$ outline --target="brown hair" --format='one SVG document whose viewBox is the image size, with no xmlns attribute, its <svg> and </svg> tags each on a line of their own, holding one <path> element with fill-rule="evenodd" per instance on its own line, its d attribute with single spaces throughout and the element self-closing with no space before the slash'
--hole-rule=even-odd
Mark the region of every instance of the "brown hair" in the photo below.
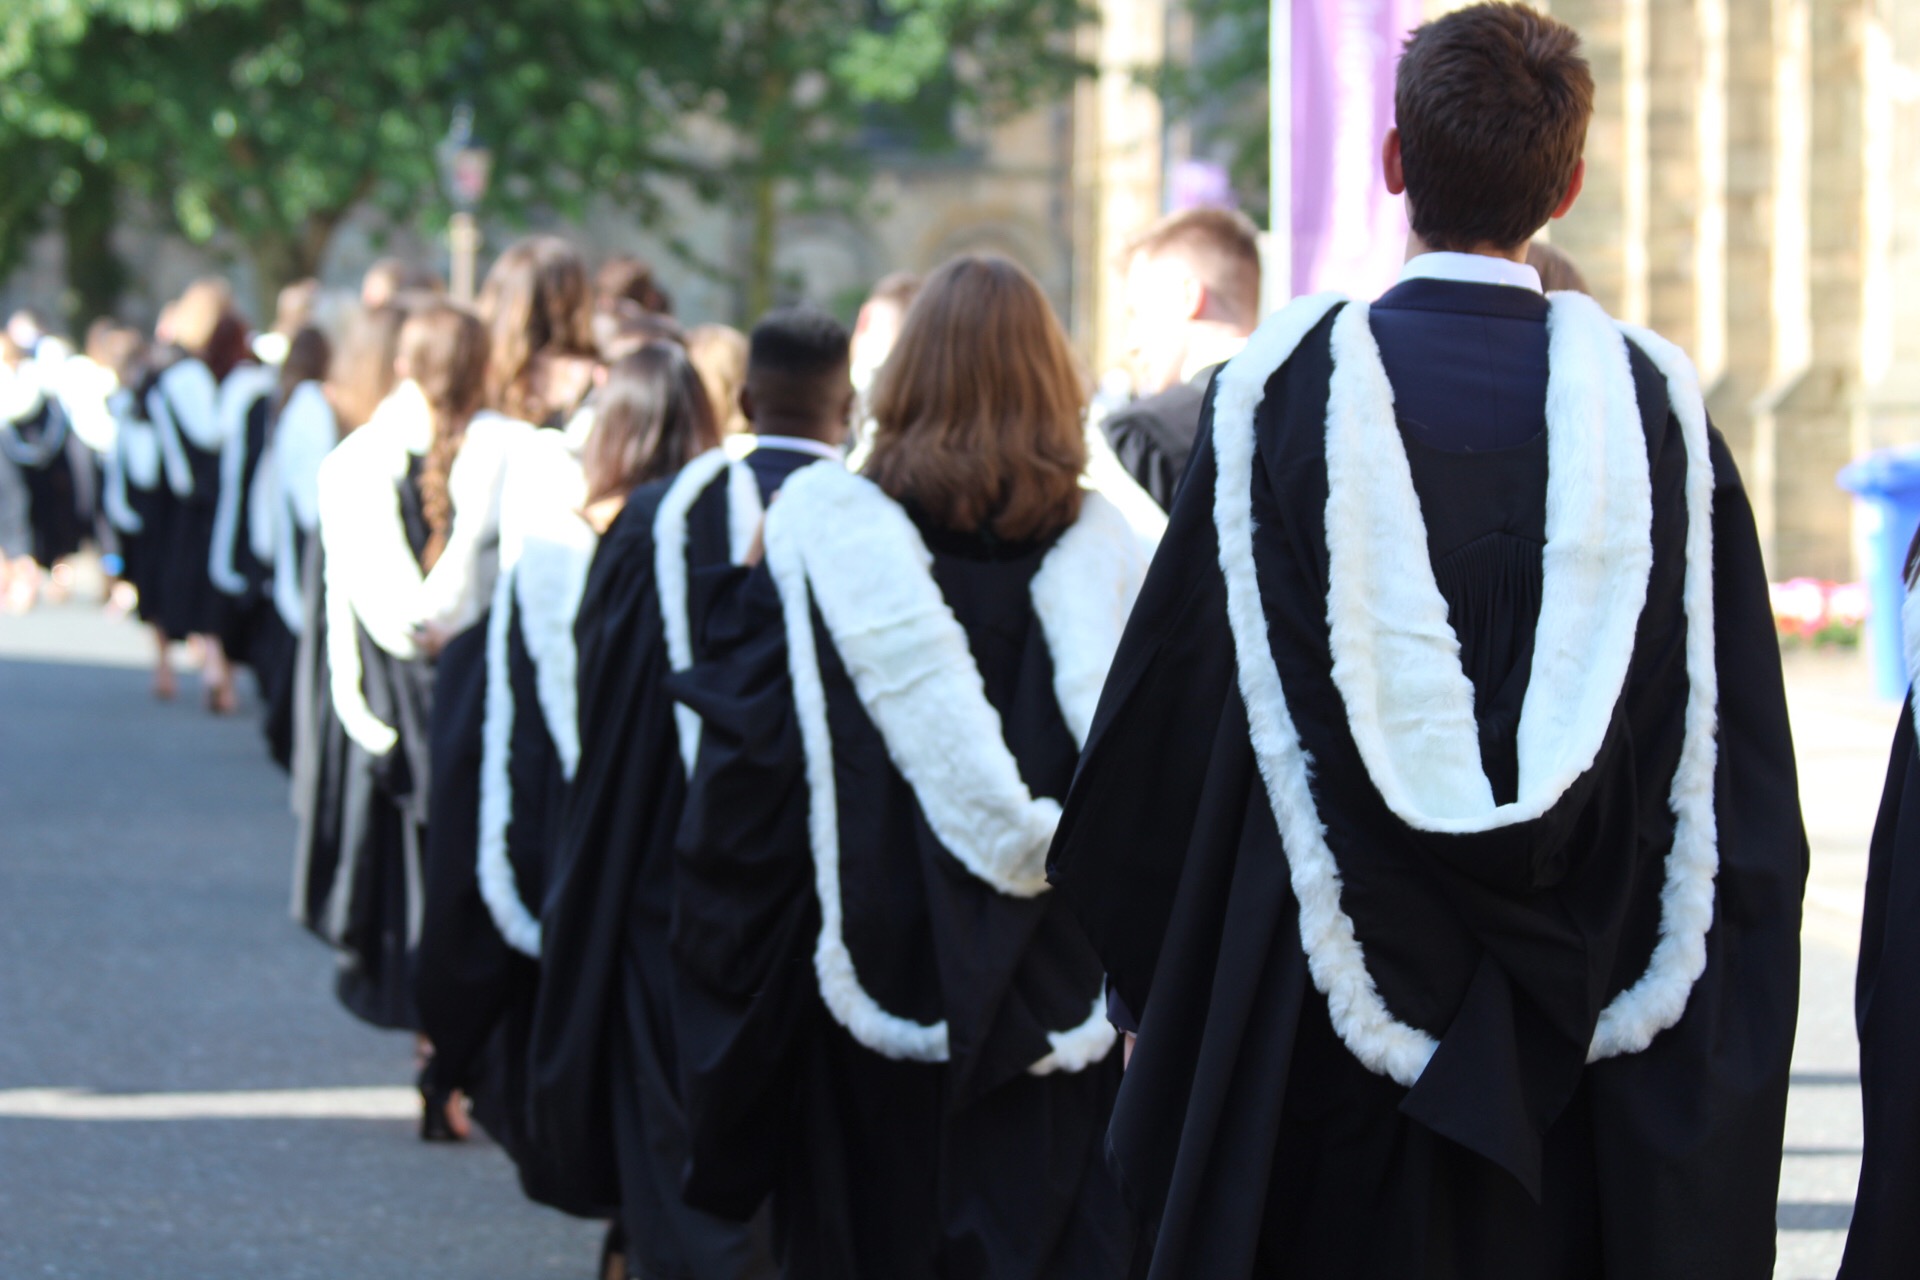
<svg viewBox="0 0 1920 1280">
<path fill-rule="evenodd" d="M 332 361 L 332 345 L 322 331 L 313 327 L 304 327 L 293 334 L 280 371 L 274 407 L 276 417 L 284 408 L 295 389 L 304 382 L 325 380 Z"/>
<path fill-rule="evenodd" d="M 671 314 L 673 310 L 672 299 L 659 284 L 651 264 L 640 258 L 629 255 L 618 255 L 605 260 L 596 273 L 594 283 L 597 308 L 604 311 L 613 310 L 619 301 L 628 300 L 650 313 Z"/>
<path fill-rule="evenodd" d="M 740 392 L 745 382 L 749 350 L 748 338 L 738 330 L 723 324 L 703 324 L 688 332 L 686 343 L 688 356 L 702 383 L 722 437 L 748 431 L 749 425 L 740 406 Z"/>
<path fill-rule="evenodd" d="M 1251 327 L 1258 322 L 1261 285 L 1261 265 L 1257 227 L 1242 213 L 1221 208 L 1203 207 L 1170 214 L 1129 240 L 1122 259 L 1175 257 L 1188 266 L 1207 292 L 1220 302 L 1232 321 Z"/>
<path fill-rule="evenodd" d="M 1508 251 L 1523 244 L 1546 223 L 1567 192 L 1583 153 L 1595 87 L 1576 32 L 1565 24 L 1518 4 L 1490 3 L 1459 10 L 1418 28 L 1409 38 L 1397 72 L 1395 102 L 1411 227 L 1431 249 L 1469 251 L 1486 246 Z"/>
<path fill-rule="evenodd" d="M 1077 518 L 1081 501 L 1079 479 L 1088 459 L 1082 421 L 1086 398 L 1084 384 L 1063 331 L 1039 285 L 1011 260 L 991 255 L 966 255 L 950 261 L 931 274 L 907 314 L 898 343 L 878 378 L 871 409 L 877 430 L 866 472 L 887 493 L 945 527 L 965 531 L 984 529 L 1009 542 L 1036 539 L 1061 531 Z"/>
<path fill-rule="evenodd" d="M 590 507 L 609 498 L 623 498 L 637 486 L 675 474 L 695 456 L 719 444 L 714 415 L 696 371 L 678 345 L 656 343 L 616 361 L 596 398 L 596 420 L 582 455 Z"/>
<path fill-rule="evenodd" d="M 408 312 L 392 304 L 358 312 L 351 321 L 329 370 L 326 389 L 343 436 L 365 423 L 395 385 L 400 333 Z"/>
<path fill-rule="evenodd" d="M 486 405 L 505 415 L 540 425 L 561 407 L 541 403 L 532 383 L 537 360 L 546 356 L 577 356 L 591 359 L 596 356 L 591 326 L 592 302 L 584 260 L 565 239 L 546 235 L 528 237 L 511 246 L 494 264 L 481 291 L 478 308 L 490 332 L 492 354 L 485 380 Z"/>
<path fill-rule="evenodd" d="M 473 415 L 483 407 L 489 351 L 489 335 L 480 320 L 462 306 L 442 302 L 420 309 L 408 318 L 400 333 L 400 357 L 409 378 L 418 386 L 430 410 L 434 432 L 420 475 L 421 502 L 431 533 L 421 566 L 430 570 L 444 549 L 454 515 L 448 485 L 451 470 Z"/>
</svg>

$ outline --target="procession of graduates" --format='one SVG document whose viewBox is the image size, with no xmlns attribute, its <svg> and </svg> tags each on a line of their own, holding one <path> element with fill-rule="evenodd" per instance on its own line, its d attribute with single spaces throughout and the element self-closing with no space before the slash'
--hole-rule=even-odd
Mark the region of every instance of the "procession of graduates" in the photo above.
<svg viewBox="0 0 1920 1280">
<path fill-rule="evenodd" d="M 298 822 L 292 911 L 334 950 L 340 1002 L 369 1024 L 416 1035 L 423 1139 L 492 1135 L 535 1202 L 609 1224 L 599 1274 L 676 1280 L 1579 1279 L 1770 1277 L 1808 856 L 1767 585 L 1745 492 L 1685 353 L 1527 265 L 1532 238 L 1578 199 L 1594 85 L 1571 28 L 1520 6 L 1483 4 L 1420 27 L 1405 49 L 1381 169 L 1414 228 L 1402 281 L 1373 303 L 1322 293 L 1260 318 L 1258 245 L 1246 218 L 1203 208 L 1147 227 L 1122 262 L 1132 403 L 1098 405 L 1043 290 L 1011 260 L 972 254 L 877 286 L 852 331 L 809 306 L 685 332 L 644 263 L 589 265 L 564 240 L 538 235 L 507 249 L 468 308 L 398 261 L 379 264 L 330 341 L 308 285 L 287 292 L 272 334 L 252 340 L 222 285 L 199 284 L 169 310 L 155 344 L 111 327 L 89 342 L 113 428 L 93 471 L 122 572 L 156 638 L 155 694 L 174 696 L 170 643 L 198 636 L 210 709 L 232 710 L 236 666 L 254 672 Z M 1845 1277 L 1914 1275 L 1920 1221 L 1920 750 L 1904 717 L 1873 851 L 1859 994 L 1868 1145 Z M 51 458 L 61 398 L 12 395 L 11 457 Z"/>
</svg>

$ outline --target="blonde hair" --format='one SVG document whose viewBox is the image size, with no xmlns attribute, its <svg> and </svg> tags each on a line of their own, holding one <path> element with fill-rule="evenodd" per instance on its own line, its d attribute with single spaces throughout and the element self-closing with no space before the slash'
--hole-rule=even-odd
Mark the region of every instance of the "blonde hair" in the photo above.
<svg viewBox="0 0 1920 1280">
<path fill-rule="evenodd" d="M 1022 267 L 997 255 L 969 255 L 950 260 L 930 276 L 906 314 L 900 337 L 878 377 L 871 407 L 877 430 L 866 472 L 886 492 L 948 528 L 964 531 L 985 529 L 1010 542 L 1048 537 L 1074 523 L 1081 505 L 1080 477 L 1088 461 L 1083 426 L 1086 388 L 1061 327 L 1040 287 Z"/>
<path fill-rule="evenodd" d="M 740 392 L 745 382 L 749 351 L 748 338 L 738 330 L 724 324 L 703 324 L 689 331 L 685 344 L 688 356 L 704 387 L 722 438 L 748 431 L 749 424 L 740 406 Z"/>
</svg>

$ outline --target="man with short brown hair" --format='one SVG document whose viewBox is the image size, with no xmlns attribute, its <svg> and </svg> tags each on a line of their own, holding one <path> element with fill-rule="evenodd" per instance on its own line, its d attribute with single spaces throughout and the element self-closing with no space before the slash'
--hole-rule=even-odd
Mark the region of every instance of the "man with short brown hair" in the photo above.
<svg viewBox="0 0 1920 1280">
<path fill-rule="evenodd" d="M 1382 163 L 1388 189 L 1408 195 L 1413 231 L 1401 283 L 1371 305 L 1326 295 L 1300 299 L 1267 320 L 1213 381 L 1193 462 L 1118 652 L 1053 846 L 1050 874 L 1100 952 L 1134 1049 L 1109 1132 L 1109 1155 L 1134 1210 L 1144 1280 L 1763 1280 L 1773 1269 L 1775 1201 L 1798 988 L 1798 925 L 1807 854 L 1767 586 L 1748 503 L 1684 354 L 1572 292 L 1546 297 L 1524 259 L 1529 238 L 1578 198 L 1593 84 L 1571 28 L 1518 5 L 1481 4 L 1427 24 L 1408 41 Z"/>
<path fill-rule="evenodd" d="M 1124 360 L 1138 400 L 1105 420 L 1104 430 L 1125 470 L 1164 508 L 1169 507 L 1192 450 L 1207 386 L 1221 363 L 1237 354 L 1258 322 L 1261 281 L 1257 231 L 1243 214 L 1219 208 L 1196 208 L 1167 216 L 1131 240 L 1121 262 L 1124 279 Z"/>
</svg>

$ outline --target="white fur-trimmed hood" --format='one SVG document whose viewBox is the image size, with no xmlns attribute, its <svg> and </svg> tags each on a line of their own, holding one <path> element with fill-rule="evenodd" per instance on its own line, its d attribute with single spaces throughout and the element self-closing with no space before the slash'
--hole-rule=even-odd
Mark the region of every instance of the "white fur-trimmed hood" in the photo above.
<svg viewBox="0 0 1920 1280">
<path fill-rule="evenodd" d="M 1336 680 L 1364 761 L 1384 800 L 1410 827 L 1449 832 L 1483 831 L 1542 814 L 1592 762 L 1624 681 L 1651 560 L 1651 512 L 1641 420 L 1620 330 L 1587 299 L 1554 294 L 1550 324 L 1548 548 L 1535 664 L 1521 729 L 1521 796 L 1512 807 L 1494 805 L 1472 733 L 1471 695 L 1426 556 L 1424 529 L 1364 306 L 1351 305 L 1333 324 L 1333 375 L 1327 424 L 1329 587 L 1328 614 Z M 1256 463 L 1255 415 L 1269 379 L 1342 298 L 1323 295 L 1300 300 L 1270 319 L 1220 376 L 1215 400 L 1216 522 L 1241 688 L 1256 757 L 1287 854 L 1309 969 L 1342 1039 L 1365 1066 L 1410 1087 L 1438 1046 L 1432 1035 L 1396 1020 L 1379 994 L 1341 897 L 1341 877 L 1308 781 L 1312 766 L 1294 726 L 1271 648 L 1253 553 L 1252 473 Z M 1718 862 L 1712 803 L 1717 696 L 1712 617 L 1711 473 L 1704 406 L 1691 368 L 1676 348 L 1636 331 L 1632 337 L 1664 374 L 1688 453 L 1685 603 L 1690 690 L 1682 756 L 1671 791 L 1676 827 L 1663 893 L 1660 938 L 1645 975 L 1603 1011 L 1590 1053 L 1595 1058 L 1639 1050 L 1679 1018 L 1703 966 Z"/>
<path fill-rule="evenodd" d="M 861 702 L 939 841 L 968 872 L 1002 894 L 1027 898 L 1047 891 L 1043 861 L 1061 812 L 1056 800 L 1031 795 L 1019 773 L 961 627 L 931 576 L 932 556 L 904 511 L 869 481 L 834 467 L 812 467 L 791 478 L 766 520 L 767 561 L 783 601 L 793 683 L 810 793 L 809 821 L 822 923 L 815 959 L 823 997 L 831 1013 L 859 1042 L 888 1057 L 941 1062 L 949 1055 L 946 1024 L 921 1024 L 885 1011 L 863 987 L 845 941 L 840 872 L 839 796 L 813 617 L 816 605 Z M 1098 494 L 1087 494 L 1080 521 L 1059 539 L 1032 580 L 1035 610 L 1055 661 L 1055 693 L 1070 729 L 1082 743 L 1145 567 L 1137 538 L 1117 509 Z M 1050 1036 L 1051 1050 L 1029 1068 L 1038 1073 L 1081 1069 L 1105 1056 L 1115 1036 L 1098 1001 L 1086 1022 Z"/>
</svg>

